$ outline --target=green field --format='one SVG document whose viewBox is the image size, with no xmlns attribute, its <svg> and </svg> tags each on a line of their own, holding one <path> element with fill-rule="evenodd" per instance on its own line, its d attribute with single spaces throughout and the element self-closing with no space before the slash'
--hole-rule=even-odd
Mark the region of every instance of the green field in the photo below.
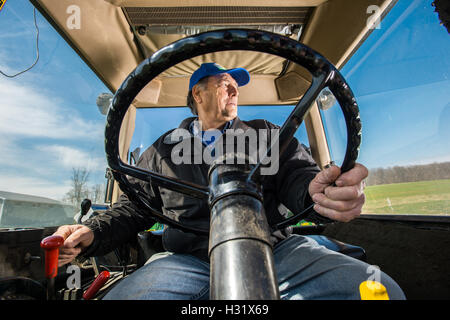
<svg viewBox="0 0 450 320">
<path fill-rule="evenodd" d="M 445 215 L 450 215 L 450 179 L 440 180 L 400 183 L 371 186 L 366 187 L 365 191 L 366 199 L 366 203 L 363 208 L 363 213 L 404 214 L 422 214 Z"/>
</svg>

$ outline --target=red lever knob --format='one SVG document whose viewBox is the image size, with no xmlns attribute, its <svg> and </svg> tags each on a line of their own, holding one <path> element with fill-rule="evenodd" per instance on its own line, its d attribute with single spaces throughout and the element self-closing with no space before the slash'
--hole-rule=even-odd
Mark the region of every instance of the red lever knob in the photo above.
<svg viewBox="0 0 450 320">
<path fill-rule="evenodd" d="M 45 250 L 45 276 L 50 279 L 56 277 L 58 268 L 58 262 L 59 248 L 64 242 L 64 238 L 60 236 L 51 236 L 44 238 L 41 242 L 40 246 Z"/>
<path fill-rule="evenodd" d="M 110 273 L 107 271 L 102 271 L 96 278 L 90 286 L 84 293 L 83 295 L 83 299 L 88 300 L 92 299 L 98 291 L 106 282 L 110 277 Z"/>
</svg>

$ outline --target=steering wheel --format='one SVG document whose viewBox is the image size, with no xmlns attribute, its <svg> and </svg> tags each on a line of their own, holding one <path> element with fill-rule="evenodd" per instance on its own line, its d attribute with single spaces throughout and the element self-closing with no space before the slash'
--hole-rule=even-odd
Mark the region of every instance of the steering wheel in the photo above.
<svg viewBox="0 0 450 320">
<path fill-rule="evenodd" d="M 185 60 L 201 55 L 220 51 L 241 50 L 257 51 L 282 57 L 307 69 L 312 74 L 312 83 L 306 92 L 297 104 L 279 131 L 279 151 L 281 156 L 306 116 L 313 103 L 323 88 L 328 87 L 338 101 L 344 116 L 347 128 L 347 144 L 345 156 L 341 168 L 341 173 L 353 168 L 358 155 L 361 138 L 361 124 L 358 105 L 350 88 L 338 70 L 324 57 L 305 45 L 287 37 L 273 33 L 259 30 L 237 29 L 228 29 L 207 32 L 181 39 L 159 50 L 141 63 L 129 74 L 115 94 L 107 116 L 105 132 L 105 148 L 108 164 L 112 171 L 114 177 L 123 192 L 140 207 L 151 212 L 157 221 L 186 231 L 201 234 L 208 234 L 209 230 L 186 226 L 166 216 L 159 210 L 151 206 L 146 197 L 141 191 L 135 189 L 127 179 L 127 175 L 165 188 L 198 198 L 207 199 L 210 195 L 209 187 L 167 176 L 151 171 L 128 165 L 120 160 L 119 149 L 119 135 L 121 124 L 128 108 L 139 92 L 152 80 L 167 69 Z M 272 230 L 280 229 L 297 222 L 312 211 L 312 205 L 305 210 L 275 225 L 271 225 Z M 261 161 L 252 168 L 247 181 L 254 179 L 261 165 Z"/>
</svg>

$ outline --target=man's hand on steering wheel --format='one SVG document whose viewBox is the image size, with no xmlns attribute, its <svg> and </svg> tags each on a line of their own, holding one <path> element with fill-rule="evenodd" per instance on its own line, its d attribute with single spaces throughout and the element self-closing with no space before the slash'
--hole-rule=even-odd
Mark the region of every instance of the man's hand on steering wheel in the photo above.
<svg viewBox="0 0 450 320">
<path fill-rule="evenodd" d="M 352 169 L 342 174 L 340 168 L 334 165 L 321 171 L 311 182 L 309 186 L 309 193 L 312 199 L 315 203 L 314 210 L 321 215 L 336 221 L 347 222 L 359 216 L 365 201 L 364 189 L 365 185 L 364 179 L 368 176 L 368 169 L 357 162 Z"/>
</svg>

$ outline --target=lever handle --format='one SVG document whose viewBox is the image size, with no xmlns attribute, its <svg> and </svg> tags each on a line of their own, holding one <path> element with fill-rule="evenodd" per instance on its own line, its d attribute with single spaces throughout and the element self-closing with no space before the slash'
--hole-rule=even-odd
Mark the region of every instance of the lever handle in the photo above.
<svg viewBox="0 0 450 320">
<path fill-rule="evenodd" d="M 83 299 L 88 300 L 92 299 L 99 290 L 106 282 L 110 277 L 110 273 L 109 272 L 105 270 L 100 273 L 89 287 L 84 293 L 83 295 Z"/>
<path fill-rule="evenodd" d="M 60 236 L 49 236 L 43 239 L 40 244 L 41 248 L 45 250 L 45 274 L 46 278 L 51 279 L 56 277 L 58 269 L 58 262 L 59 248 L 64 242 L 64 238 Z"/>
<path fill-rule="evenodd" d="M 81 209 L 80 215 L 82 216 L 86 215 L 90 208 L 91 208 L 92 204 L 91 200 L 89 199 L 84 199 L 80 205 Z"/>
</svg>

